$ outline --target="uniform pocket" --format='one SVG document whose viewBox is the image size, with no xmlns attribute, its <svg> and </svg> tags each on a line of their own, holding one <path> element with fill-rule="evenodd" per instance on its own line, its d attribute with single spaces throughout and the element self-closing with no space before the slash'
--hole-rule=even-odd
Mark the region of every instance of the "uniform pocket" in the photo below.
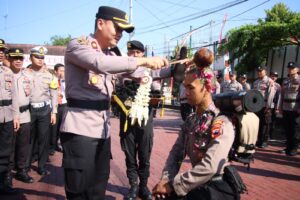
<svg viewBox="0 0 300 200">
<path fill-rule="evenodd" d="M 5 84 L 4 82 L 5 86 L 5 90 L 11 90 L 12 84 L 12 77 L 7 75 L 5 75 L 4 78 Z"/>
<path fill-rule="evenodd" d="M 84 86 L 88 88 L 99 90 L 102 90 L 104 86 L 104 75 L 100 74 L 95 74 L 94 72 L 90 71 L 87 75 L 86 73 L 86 77 L 84 81 Z"/>
</svg>

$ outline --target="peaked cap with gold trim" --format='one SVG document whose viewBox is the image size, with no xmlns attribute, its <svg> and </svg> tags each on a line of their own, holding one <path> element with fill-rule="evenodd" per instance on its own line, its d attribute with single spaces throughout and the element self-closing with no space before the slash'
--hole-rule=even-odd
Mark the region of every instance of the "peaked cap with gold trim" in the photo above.
<svg viewBox="0 0 300 200">
<path fill-rule="evenodd" d="M 24 50 L 20 48 L 10 48 L 8 51 L 7 55 L 10 57 L 14 58 L 15 57 L 24 57 Z"/>
<path fill-rule="evenodd" d="M 116 8 L 105 6 L 100 6 L 96 15 L 96 18 L 99 19 L 99 18 L 107 20 L 111 20 L 120 28 L 128 33 L 131 33 L 134 29 L 134 25 L 130 24 L 128 20 L 128 15 L 123 11 Z"/>
</svg>

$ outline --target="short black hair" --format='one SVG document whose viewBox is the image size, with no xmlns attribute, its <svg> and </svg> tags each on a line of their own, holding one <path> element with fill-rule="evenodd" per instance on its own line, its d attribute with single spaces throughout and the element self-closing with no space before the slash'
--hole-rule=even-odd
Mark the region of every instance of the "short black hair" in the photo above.
<svg viewBox="0 0 300 200">
<path fill-rule="evenodd" d="M 60 63 L 56 63 L 58 64 L 54 65 L 54 70 L 57 71 L 59 67 L 64 67 L 64 65 Z"/>
</svg>

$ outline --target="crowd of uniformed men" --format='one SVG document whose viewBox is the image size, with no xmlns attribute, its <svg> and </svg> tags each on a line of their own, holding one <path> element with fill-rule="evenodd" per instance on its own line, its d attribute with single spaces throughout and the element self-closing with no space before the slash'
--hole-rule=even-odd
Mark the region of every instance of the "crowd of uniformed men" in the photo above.
<svg viewBox="0 0 300 200">
<path fill-rule="evenodd" d="M 127 20 L 125 12 L 114 8 L 101 6 L 96 14 L 95 27 L 95 33 L 88 36 L 75 39 L 70 42 L 65 53 L 66 78 L 64 74 L 65 67 L 62 63 L 55 65 L 54 72 L 50 73 L 45 64 L 44 59 L 47 49 L 41 46 L 30 49 L 31 66 L 23 67 L 24 53 L 20 48 L 7 48 L 4 40 L 0 39 L 0 171 L 0 193 L 16 193 L 12 186 L 12 171 L 16 170 L 15 179 L 28 183 L 35 182 L 29 175 L 32 162 L 37 161 L 37 172 L 42 176 L 47 175 L 45 164 L 54 151 L 64 151 L 63 161 L 66 195 L 68 199 L 103 199 L 109 174 L 109 162 L 111 158 L 110 141 L 109 104 L 115 86 L 115 82 L 118 78 L 120 92 L 116 91 L 115 95 L 121 111 L 120 120 L 120 137 L 121 147 L 126 157 L 127 176 L 131 187 L 124 199 L 135 199 L 139 196 L 143 199 L 152 199 L 152 195 L 147 186 L 150 163 L 150 157 L 153 141 L 153 111 L 157 104 L 157 97 L 150 101 L 149 121 L 142 127 L 136 124 L 132 124 L 128 117 L 128 113 L 138 87 L 138 83 L 147 68 L 152 69 L 151 76 L 153 80 L 152 95 L 158 97 L 160 89 L 159 80 L 174 75 L 171 67 L 160 68 L 168 64 L 165 59 L 157 57 L 144 58 L 144 45 L 137 40 L 127 42 L 128 56 L 115 56 L 121 53 L 117 49 L 111 48 L 116 46 L 122 35 L 122 31 L 132 32 L 134 28 Z M 267 148 L 269 137 L 272 137 L 273 123 L 277 115 L 282 113 L 287 141 L 286 147 L 282 152 L 290 156 L 296 156 L 299 142 L 300 104 L 300 77 L 298 73 L 300 65 L 290 61 L 288 65 L 288 76 L 281 86 L 276 82 L 278 76 L 277 72 L 270 72 L 270 78 L 265 67 L 257 67 L 257 78 L 251 86 L 247 81 L 247 74 L 240 75 L 238 82 L 236 72 L 230 73 L 230 80 L 222 80 L 222 75 L 217 76 L 216 93 L 236 92 L 254 89 L 260 91 L 265 100 L 265 106 L 258 114 L 260 121 L 257 146 L 261 148 Z M 193 109 L 187 106 L 184 87 L 181 87 L 180 98 L 183 107 L 181 111 L 184 121 Z M 174 182 L 175 192 L 180 191 Z M 122 80 L 115 75 L 122 75 Z"/>
</svg>

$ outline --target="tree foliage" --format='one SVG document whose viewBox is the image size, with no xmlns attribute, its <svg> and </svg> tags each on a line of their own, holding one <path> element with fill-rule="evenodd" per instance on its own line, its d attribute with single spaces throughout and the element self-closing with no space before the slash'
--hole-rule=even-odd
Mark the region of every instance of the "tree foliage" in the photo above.
<svg viewBox="0 0 300 200">
<path fill-rule="evenodd" d="M 53 35 L 50 39 L 51 43 L 51 45 L 58 46 L 67 46 L 67 45 L 71 40 L 71 38 L 72 40 L 71 35 L 66 36 L 68 37 L 64 37 L 56 35 L 54 37 Z"/>
<path fill-rule="evenodd" d="M 266 10 L 266 19 L 258 19 L 258 24 L 250 24 L 246 25 L 230 30 L 227 34 L 227 43 L 221 46 L 219 49 L 220 52 L 230 52 L 230 61 L 234 61 L 235 59 L 239 59 L 239 62 L 237 66 L 237 70 L 241 72 L 246 72 L 260 65 L 263 65 L 266 60 L 267 55 L 270 49 L 272 49 L 288 45 L 296 45 L 300 46 L 300 13 L 291 12 L 284 4 L 280 3 L 274 6 L 271 10 Z"/>
</svg>

